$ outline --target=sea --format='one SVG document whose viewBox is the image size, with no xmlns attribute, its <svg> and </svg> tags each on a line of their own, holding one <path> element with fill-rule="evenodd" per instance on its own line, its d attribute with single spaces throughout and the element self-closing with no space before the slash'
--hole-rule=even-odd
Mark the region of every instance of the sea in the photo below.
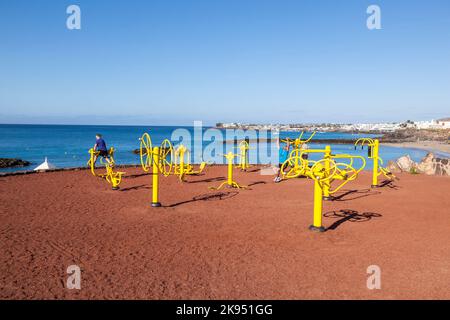
<svg viewBox="0 0 450 320">
<path fill-rule="evenodd" d="M 60 168 L 81 167 L 85 166 L 89 158 L 88 150 L 95 144 L 95 135 L 100 132 L 109 147 L 113 146 L 116 150 L 115 159 L 117 164 L 140 164 L 139 154 L 132 153 L 141 146 L 139 139 L 145 131 L 150 134 L 154 146 L 158 145 L 165 139 L 169 139 L 175 146 L 183 135 L 183 144 L 192 145 L 202 139 L 202 146 L 192 149 L 205 150 L 211 142 L 219 142 L 221 134 L 224 140 L 229 141 L 234 131 L 209 127 L 196 128 L 192 126 L 134 126 L 78 125 L 28 125 L 0 124 L 0 158 L 18 158 L 31 162 L 31 166 L 16 168 L 2 168 L 0 172 L 31 170 L 48 158 L 49 162 Z M 409 154 L 414 161 L 418 161 L 426 155 L 427 151 L 420 150 L 381 146 L 380 154 L 385 162 L 398 158 L 403 155 Z M 375 135 L 328 132 L 318 132 L 308 147 L 313 148 L 323 148 L 324 145 L 314 144 L 314 139 L 344 139 L 355 140 L 361 137 L 377 137 Z M 356 148 L 350 144 L 330 144 L 334 154 L 342 153 L 360 155 L 366 155 L 367 151 Z M 263 138 L 276 136 L 298 138 L 299 132 L 256 132 L 257 136 L 261 139 L 260 145 L 269 143 Z M 235 150 L 237 144 L 220 142 L 219 149 L 214 151 L 220 159 L 230 149 Z M 196 155 L 193 151 L 192 159 L 202 159 L 198 150 Z M 311 133 L 306 132 L 302 138 L 308 137 Z M 263 163 L 258 156 L 256 162 Z M 256 142 L 252 142 L 251 147 L 255 147 Z M 370 160 L 366 168 L 370 170 Z M 312 159 L 319 157 L 315 154 Z M 239 143 L 239 138 L 235 140 Z"/>
</svg>

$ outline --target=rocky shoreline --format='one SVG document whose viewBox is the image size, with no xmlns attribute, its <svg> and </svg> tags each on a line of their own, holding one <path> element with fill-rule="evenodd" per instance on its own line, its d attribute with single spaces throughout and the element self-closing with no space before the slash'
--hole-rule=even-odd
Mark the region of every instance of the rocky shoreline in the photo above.
<svg viewBox="0 0 450 320">
<path fill-rule="evenodd" d="M 437 157 L 432 153 L 428 153 L 419 163 L 414 162 L 409 155 L 405 155 L 394 161 L 389 161 L 387 168 L 390 172 L 396 173 L 405 172 L 413 174 L 417 174 L 421 173 L 427 175 L 450 176 L 450 159 L 441 158 Z"/>
<path fill-rule="evenodd" d="M 24 167 L 28 166 L 32 163 L 30 162 L 25 160 L 14 158 L 0 158 L 0 168 L 5 168 Z"/>
<path fill-rule="evenodd" d="M 428 141 L 446 142 L 450 141 L 450 130 L 427 130 L 407 129 L 402 130 L 398 130 L 393 132 L 383 134 L 379 142 L 386 143 L 403 143 L 407 142 Z"/>
</svg>

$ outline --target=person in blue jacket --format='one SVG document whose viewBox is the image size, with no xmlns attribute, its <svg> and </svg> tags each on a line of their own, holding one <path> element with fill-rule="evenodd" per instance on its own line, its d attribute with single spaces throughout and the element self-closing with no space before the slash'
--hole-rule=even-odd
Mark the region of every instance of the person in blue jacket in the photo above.
<svg viewBox="0 0 450 320">
<path fill-rule="evenodd" d="M 280 144 L 280 140 L 279 138 L 277 143 L 279 147 L 279 156 L 278 173 L 274 180 L 273 181 L 277 183 L 281 181 L 280 173 L 281 175 L 281 168 L 284 162 L 288 159 L 290 147 L 290 144 L 288 140 L 287 143 L 286 143 L 282 145 Z"/>
<path fill-rule="evenodd" d="M 100 156 L 105 159 L 108 163 L 112 163 L 110 161 L 108 152 L 105 141 L 103 139 L 101 134 L 96 134 L 96 140 L 93 150 L 99 153 L 94 155 L 94 166 L 96 162 L 99 155 Z"/>
</svg>

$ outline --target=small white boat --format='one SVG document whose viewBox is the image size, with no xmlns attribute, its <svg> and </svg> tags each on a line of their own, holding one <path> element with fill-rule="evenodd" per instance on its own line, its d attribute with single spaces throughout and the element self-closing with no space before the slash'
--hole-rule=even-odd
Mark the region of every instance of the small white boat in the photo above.
<svg viewBox="0 0 450 320">
<path fill-rule="evenodd" d="M 47 157 L 45 157 L 45 161 L 33 170 L 38 171 L 43 171 L 47 170 L 56 169 L 56 166 L 48 162 L 48 161 Z"/>
</svg>

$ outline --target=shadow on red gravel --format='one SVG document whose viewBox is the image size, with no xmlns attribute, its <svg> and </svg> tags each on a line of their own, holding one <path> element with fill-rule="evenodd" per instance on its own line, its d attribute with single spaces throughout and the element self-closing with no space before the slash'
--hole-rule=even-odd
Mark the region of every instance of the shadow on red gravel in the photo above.
<svg viewBox="0 0 450 320">
<path fill-rule="evenodd" d="M 367 222 L 375 218 L 379 218 L 383 216 L 379 213 L 367 212 L 360 213 L 354 210 L 349 209 L 345 209 L 337 211 L 331 211 L 324 214 L 324 217 L 333 218 L 339 219 L 326 229 L 326 231 L 333 230 L 337 229 L 340 225 L 346 222 Z"/>
</svg>

